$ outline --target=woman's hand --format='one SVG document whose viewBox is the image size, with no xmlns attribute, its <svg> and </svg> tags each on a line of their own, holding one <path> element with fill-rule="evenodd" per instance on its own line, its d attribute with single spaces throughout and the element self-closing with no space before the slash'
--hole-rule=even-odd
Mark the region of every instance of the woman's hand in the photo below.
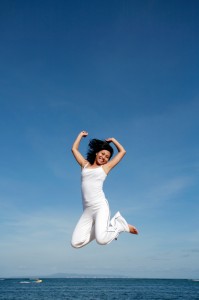
<svg viewBox="0 0 199 300">
<path fill-rule="evenodd" d="M 111 143 L 109 142 L 113 142 L 114 138 L 108 138 L 107 137 L 106 142 Z"/>
<path fill-rule="evenodd" d="M 81 131 L 80 134 L 82 137 L 86 137 L 88 134 L 88 132 L 86 131 Z"/>
</svg>

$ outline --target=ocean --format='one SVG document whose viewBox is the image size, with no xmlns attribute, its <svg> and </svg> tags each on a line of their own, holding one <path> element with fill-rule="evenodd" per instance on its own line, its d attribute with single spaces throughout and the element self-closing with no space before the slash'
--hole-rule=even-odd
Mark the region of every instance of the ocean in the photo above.
<svg viewBox="0 0 199 300">
<path fill-rule="evenodd" d="M 178 279 L 129 279 L 94 278 L 90 279 L 86 278 L 47 279 L 43 278 L 41 283 L 38 283 L 24 279 L 8 279 L 0 280 L 0 300 L 33 300 L 37 299 L 46 300 L 55 300 L 80 299 L 95 300 L 99 299 L 110 300 L 129 300 L 127 299 L 136 300 L 169 300 L 173 299 L 178 300 L 199 300 L 199 281 Z"/>
</svg>

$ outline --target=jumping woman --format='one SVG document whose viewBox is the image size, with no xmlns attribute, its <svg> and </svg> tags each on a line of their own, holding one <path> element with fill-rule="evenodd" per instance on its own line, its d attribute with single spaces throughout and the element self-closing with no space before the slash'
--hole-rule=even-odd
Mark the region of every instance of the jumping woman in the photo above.
<svg viewBox="0 0 199 300">
<path fill-rule="evenodd" d="M 97 244 L 105 245 L 116 239 L 121 232 L 128 232 L 134 234 L 138 234 L 137 229 L 133 226 L 128 224 L 118 211 L 110 220 L 110 214 L 109 205 L 103 191 L 103 183 L 111 169 L 115 167 L 122 159 L 126 152 L 122 145 L 114 138 L 109 138 L 104 141 L 96 139 L 91 140 L 88 146 L 88 150 L 86 160 L 78 150 L 82 137 L 85 137 L 89 134 L 85 131 L 81 131 L 77 137 L 72 147 L 72 152 L 75 158 L 82 169 L 82 189 L 83 213 L 78 222 L 73 233 L 71 243 L 74 248 L 79 248 L 84 246 L 96 238 Z M 111 160 L 113 153 L 113 149 L 110 145 L 111 141 L 119 151 Z"/>
</svg>

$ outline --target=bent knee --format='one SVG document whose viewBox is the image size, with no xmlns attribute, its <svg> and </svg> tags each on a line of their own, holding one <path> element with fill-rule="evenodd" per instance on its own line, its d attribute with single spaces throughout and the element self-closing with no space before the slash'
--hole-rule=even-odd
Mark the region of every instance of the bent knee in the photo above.
<svg viewBox="0 0 199 300">
<path fill-rule="evenodd" d="M 80 242 L 78 242 L 73 240 L 72 239 L 71 244 L 72 247 L 78 249 L 76 248 L 81 248 L 82 247 L 82 243 Z"/>
<path fill-rule="evenodd" d="M 79 248 L 77 244 L 71 241 L 71 246 L 74 248 Z"/>
<path fill-rule="evenodd" d="M 72 247 L 77 249 L 78 248 L 79 248 L 83 247 L 86 243 L 86 241 L 85 240 L 81 240 L 72 238 L 71 243 L 71 245 Z"/>
<path fill-rule="evenodd" d="M 102 237 L 98 237 L 97 239 L 96 237 L 96 242 L 100 245 L 106 245 L 108 243 L 106 239 Z"/>
</svg>

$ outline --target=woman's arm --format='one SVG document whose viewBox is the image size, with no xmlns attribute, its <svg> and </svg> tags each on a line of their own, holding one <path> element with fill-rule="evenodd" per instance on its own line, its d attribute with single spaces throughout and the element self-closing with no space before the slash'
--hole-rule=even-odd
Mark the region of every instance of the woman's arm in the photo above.
<svg viewBox="0 0 199 300">
<path fill-rule="evenodd" d="M 85 165 L 86 161 L 86 160 L 79 151 L 78 148 L 79 150 L 79 145 L 81 141 L 82 137 L 85 137 L 89 134 L 85 131 L 81 131 L 83 132 L 80 132 L 73 144 L 72 148 L 71 150 L 76 160 L 80 165 L 82 168 Z"/>
<path fill-rule="evenodd" d="M 119 163 L 126 153 L 126 151 L 122 145 L 114 138 L 109 138 L 105 140 L 108 142 L 112 142 L 115 146 L 117 148 L 118 152 L 108 163 L 103 166 L 104 169 L 107 174 L 108 174 L 109 171 L 113 168 Z"/>
</svg>

